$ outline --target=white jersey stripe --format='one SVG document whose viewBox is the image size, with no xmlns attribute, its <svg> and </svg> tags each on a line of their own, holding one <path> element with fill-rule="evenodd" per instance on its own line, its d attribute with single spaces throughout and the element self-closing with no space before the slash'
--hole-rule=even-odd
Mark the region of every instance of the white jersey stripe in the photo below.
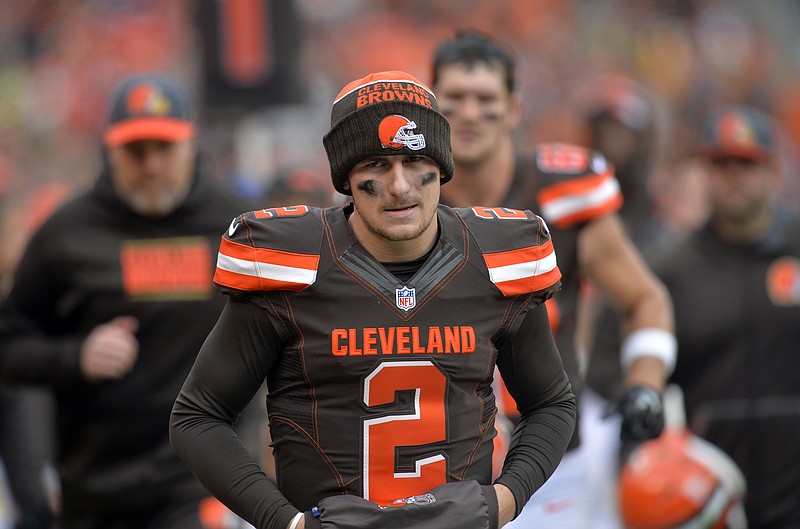
<svg viewBox="0 0 800 529">
<path fill-rule="evenodd" d="M 562 218 L 566 217 L 584 210 L 590 209 L 610 200 L 621 192 L 617 178 L 606 178 L 600 186 L 591 189 L 587 192 L 582 194 L 571 195 L 551 200 L 546 203 L 542 204 L 542 215 L 547 221 L 555 224 Z"/>
<path fill-rule="evenodd" d="M 306 269 L 240 259 L 225 255 L 221 253 L 218 256 L 217 267 L 223 270 L 230 272 L 269 280 L 287 282 L 310 285 L 314 283 L 316 279 L 316 270 L 312 270 Z"/>
<path fill-rule="evenodd" d="M 499 283 L 543 275 L 555 269 L 557 265 L 556 253 L 552 252 L 540 260 L 531 261 L 515 264 L 496 267 L 488 269 L 492 282 L 496 284 Z"/>
</svg>

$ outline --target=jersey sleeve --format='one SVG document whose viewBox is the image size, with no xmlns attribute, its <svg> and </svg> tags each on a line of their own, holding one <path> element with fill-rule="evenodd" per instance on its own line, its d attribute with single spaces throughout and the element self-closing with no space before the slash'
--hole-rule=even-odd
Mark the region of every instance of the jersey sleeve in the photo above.
<svg viewBox="0 0 800 529">
<path fill-rule="evenodd" d="M 264 291 L 285 290 L 299 292 L 309 287 L 316 281 L 320 259 L 320 248 L 323 236 L 322 223 L 320 219 L 320 209 L 306 206 L 296 206 L 258 210 L 245 213 L 235 218 L 222 236 L 214 278 L 215 287 L 224 294 L 244 296 Z"/>
<path fill-rule="evenodd" d="M 544 220 L 531 212 L 506 208 L 471 207 L 456 210 L 464 221 L 481 251 L 482 259 L 490 280 L 504 296 L 532 294 L 543 302 L 560 288 L 561 273 L 558 267 L 550 232 Z"/>
<path fill-rule="evenodd" d="M 534 165 L 542 184 L 538 187 L 537 198 L 541 214 L 552 226 L 562 229 L 574 227 L 619 210 L 623 202 L 620 186 L 612 167 L 600 153 L 580 146 L 558 143 L 549 143 L 538 146 L 534 158 Z"/>
<path fill-rule="evenodd" d="M 511 489 L 517 501 L 517 515 L 534 492 L 539 489 L 555 470 L 564 455 L 576 425 L 577 411 L 575 398 L 558 350 L 553 340 L 545 307 L 539 306 L 527 313 L 517 332 L 510 338 L 496 342 L 499 351 L 497 365 L 505 383 L 517 404 L 521 417 L 515 429 L 502 471 L 496 482 L 502 483 Z"/>
<path fill-rule="evenodd" d="M 259 389 L 284 346 L 278 333 L 263 317 L 261 310 L 245 300 L 232 297 L 225 306 L 219 320 L 202 346 L 174 404 L 169 423 L 170 441 L 176 452 L 197 478 L 212 494 L 257 527 L 284 529 L 297 511 L 265 473 L 238 437 L 233 425 Z M 221 456 L 208 458 L 209 452 Z"/>
</svg>

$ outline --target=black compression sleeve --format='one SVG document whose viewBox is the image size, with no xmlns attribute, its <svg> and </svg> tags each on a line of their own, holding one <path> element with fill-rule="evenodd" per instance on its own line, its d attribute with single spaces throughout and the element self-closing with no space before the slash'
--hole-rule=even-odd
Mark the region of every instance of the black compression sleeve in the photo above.
<svg viewBox="0 0 800 529">
<path fill-rule="evenodd" d="M 200 351 L 196 361 L 174 405 L 170 425 L 170 439 L 179 456 L 210 492 L 240 516 L 258 528 L 284 529 L 297 511 L 269 479 L 238 438 L 232 424 L 259 389 L 281 348 L 280 340 L 265 311 L 248 301 L 231 298 Z"/>
<path fill-rule="evenodd" d="M 509 392 L 517 403 L 521 418 L 514 431 L 502 472 L 496 481 L 509 487 L 516 499 L 517 515 L 531 496 L 551 475 L 564 455 L 576 423 L 576 401 L 552 336 L 545 306 L 541 304 L 527 313 L 519 329 L 511 339 L 499 344 L 498 367 Z"/>
</svg>

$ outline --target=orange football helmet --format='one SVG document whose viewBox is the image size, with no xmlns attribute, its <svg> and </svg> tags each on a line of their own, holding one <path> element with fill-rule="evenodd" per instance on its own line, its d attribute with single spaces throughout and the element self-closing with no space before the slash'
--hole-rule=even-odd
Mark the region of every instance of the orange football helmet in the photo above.
<svg viewBox="0 0 800 529">
<path fill-rule="evenodd" d="M 745 529 L 747 525 L 741 502 L 745 492 L 745 481 L 739 469 L 731 459 L 718 448 L 685 429 L 666 430 L 659 438 L 641 444 L 631 455 L 621 470 L 619 486 L 620 509 L 623 522 L 631 529 Z"/>
<path fill-rule="evenodd" d="M 747 524 L 742 503 L 746 491 L 745 478 L 733 460 L 719 448 L 692 433 L 686 426 L 683 395 L 679 386 L 670 383 L 664 390 L 666 427 L 660 437 L 640 444 L 625 461 L 620 473 L 618 494 L 621 518 L 628 529 L 747 529 Z"/>
</svg>

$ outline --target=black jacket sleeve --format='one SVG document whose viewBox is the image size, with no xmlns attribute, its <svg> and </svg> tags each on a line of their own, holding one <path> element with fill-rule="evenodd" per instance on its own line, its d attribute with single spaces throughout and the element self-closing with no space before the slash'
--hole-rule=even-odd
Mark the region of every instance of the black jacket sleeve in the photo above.
<svg viewBox="0 0 800 529">
<path fill-rule="evenodd" d="M 80 347 L 84 337 L 74 325 L 59 325 L 58 309 L 71 301 L 65 299 L 60 280 L 65 270 L 53 269 L 53 262 L 66 267 L 63 250 L 58 246 L 63 239 L 56 221 L 46 222 L 32 237 L 14 271 L 12 287 L 0 304 L 0 378 L 3 382 L 45 384 L 57 387 L 62 387 L 84 382 L 79 365 Z"/>
<path fill-rule="evenodd" d="M 170 422 L 170 440 L 181 459 L 210 492 L 240 516 L 259 529 L 284 529 L 298 510 L 290 504 L 253 458 L 237 436 L 232 425 L 263 383 L 281 348 L 280 339 L 264 310 L 249 301 L 231 297 L 217 323 L 202 347 L 195 363 L 174 405 Z"/>
<path fill-rule="evenodd" d="M 516 499 L 518 514 L 532 495 L 551 475 L 563 457 L 576 424 L 576 401 L 558 351 L 553 339 L 545 306 L 541 304 L 528 312 L 514 336 L 498 344 L 498 368 L 511 395 L 517 403 L 521 418 L 514 431 L 501 474 L 496 481 L 509 487 Z"/>
</svg>

